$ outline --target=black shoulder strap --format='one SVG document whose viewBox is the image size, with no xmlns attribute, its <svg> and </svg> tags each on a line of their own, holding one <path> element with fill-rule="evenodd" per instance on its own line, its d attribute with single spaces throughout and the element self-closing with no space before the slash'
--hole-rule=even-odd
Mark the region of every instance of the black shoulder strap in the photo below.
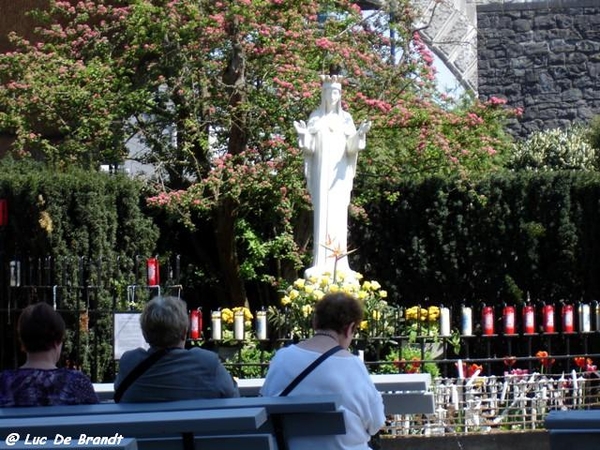
<svg viewBox="0 0 600 450">
<path fill-rule="evenodd" d="M 155 363 L 166 354 L 168 353 L 169 349 L 161 348 L 139 363 L 125 378 L 115 391 L 113 398 L 115 403 L 119 403 L 124 393 L 133 383 L 137 379 Z"/>
<path fill-rule="evenodd" d="M 321 355 L 307 367 L 281 392 L 280 396 L 287 396 L 301 381 L 321 363 L 330 356 L 339 351 L 344 349 L 339 345 L 332 348 Z"/>
</svg>

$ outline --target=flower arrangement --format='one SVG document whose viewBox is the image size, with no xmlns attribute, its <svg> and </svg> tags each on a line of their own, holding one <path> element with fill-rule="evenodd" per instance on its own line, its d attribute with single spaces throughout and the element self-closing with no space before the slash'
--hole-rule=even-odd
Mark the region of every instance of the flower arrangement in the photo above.
<svg viewBox="0 0 600 450">
<path fill-rule="evenodd" d="M 353 296 L 362 301 L 365 308 L 365 320 L 361 323 L 360 335 L 365 336 L 381 336 L 388 337 L 394 335 L 397 316 L 397 310 L 386 302 L 387 293 L 377 281 L 372 280 L 362 281 L 362 275 L 357 273 L 351 279 L 342 272 L 337 272 L 334 278 L 328 272 L 318 277 L 300 278 L 282 290 L 281 307 L 269 306 L 268 313 L 269 321 L 273 327 L 279 330 L 284 338 L 306 338 L 312 335 L 312 314 L 314 306 L 327 293 L 344 292 Z"/>
<path fill-rule="evenodd" d="M 241 340 L 246 340 L 250 335 L 253 332 L 252 321 L 254 317 L 251 311 L 245 307 L 235 307 L 233 308 L 223 308 L 221 311 L 221 327 L 222 335 L 221 337 L 222 343 L 227 344 L 237 341 L 235 333 L 235 319 L 236 315 L 243 315 L 243 334 L 244 338 Z"/>
<path fill-rule="evenodd" d="M 403 333 L 409 336 L 409 342 L 415 342 L 418 335 L 419 336 L 432 336 L 437 338 L 439 335 L 439 326 L 440 308 L 436 306 L 432 306 L 425 308 L 418 306 L 413 306 L 406 309 L 404 316 L 405 321 L 404 326 Z"/>
</svg>

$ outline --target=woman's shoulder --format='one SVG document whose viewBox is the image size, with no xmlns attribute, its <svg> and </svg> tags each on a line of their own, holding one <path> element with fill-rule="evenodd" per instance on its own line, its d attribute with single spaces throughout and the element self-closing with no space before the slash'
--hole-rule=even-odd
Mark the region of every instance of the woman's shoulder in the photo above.
<svg viewBox="0 0 600 450">
<path fill-rule="evenodd" d="M 192 359 L 210 363 L 216 363 L 219 361 L 219 357 L 217 353 L 210 350 L 205 349 L 197 347 L 194 347 L 187 350 L 182 350 L 181 354 L 188 358 L 192 358 Z"/>
<path fill-rule="evenodd" d="M 59 368 L 61 369 L 57 369 L 57 374 L 60 374 L 65 377 L 72 380 L 83 380 L 89 382 L 90 382 L 88 376 L 79 370 L 75 369 L 65 368 Z"/>
</svg>

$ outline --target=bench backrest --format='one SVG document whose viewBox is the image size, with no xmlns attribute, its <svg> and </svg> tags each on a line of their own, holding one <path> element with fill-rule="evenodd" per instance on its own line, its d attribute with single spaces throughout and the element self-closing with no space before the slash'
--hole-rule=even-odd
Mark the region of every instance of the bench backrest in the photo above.
<svg viewBox="0 0 600 450">
<path fill-rule="evenodd" d="M 236 429 L 230 422 L 222 431 L 231 444 L 225 447 L 225 437 L 219 448 L 236 448 L 236 442 L 243 441 L 246 449 L 285 449 L 290 438 L 296 436 L 320 436 L 342 434 L 346 431 L 343 411 L 340 410 L 338 398 L 334 396 L 312 397 L 257 397 L 222 399 L 204 399 L 157 403 L 132 403 L 60 406 L 22 408 L 0 408 L 0 431 L 11 432 L 10 427 L 20 430 L 27 429 L 16 427 L 32 427 L 41 432 L 61 430 L 72 435 L 87 434 L 122 430 L 124 436 L 137 438 L 153 435 L 181 434 L 180 425 L 174 426 L 182 417 L 197 421 L 205 413 L 210 417 L 219 417 L 219 411 L 237 421 L 246 415 L 244 411 L 263 410 L 266 418 L 256 428 Z M 138 441 L 138 449 L 149 450 L 160 447 L 156 439 Z M 189 431 L 194 434 L 201 433 L 205 440 L 208 435 L 220 433 L 212 424 L 212 430 L 196 428 Z M 171 431 L 162 426 L 153 426 L 152 420 L 160 421 L 160 417 L 169 419 Z M 243 435 L 247 435 L 249 440 L 238 439 Z M 251 445 L 251 438 L 257 445 Z M 264 437 L 271 434 L 271 439 Z"/>
<path fill-rule="evenodd" d="M 339 400 L 337 396 L 323 395 L 324 396 L 254 397 L 249 397 L 214 399 L 201 399 L 185 400 L 160 403 L 104 403 L 93 405 L 50 406 L 29 408 L 0 408 L 0 419 L 15 417 L 29 417 L 38 415 L 53 416 L 92 414 L 112 414 L 133 412 L 156 411 L 158 404 L 161 411 L 179 411 L 192 410 L 264 407 L 269 415 L 274 414 L 305 413 L 335 411 L 339 410 Z"/>
<path fill-rule="evenodd" d="M 382 393 L 386 415 L 398 414 L 431 414 L 435 412 L 434 396 L 431 390 L 431 374 L 372 374 L 371 376 L 376 388 Z M 242 397 L 257 397 L 264 382 L 264 378 L 238 379 L 238 386 Z M 112 384 L 95 384 L 94 386 L 102 401 L 112 401 L 113 389 Z"/>
<path fill-rule="evenodd" d="M 569 448 L 573 448 L 579 450 L 597 450 L 600 445 L 600 410 L 553 410 L 547 414 L 544 425 L 550 434 L 550 450 L 564 450 Z"/>
</svg>

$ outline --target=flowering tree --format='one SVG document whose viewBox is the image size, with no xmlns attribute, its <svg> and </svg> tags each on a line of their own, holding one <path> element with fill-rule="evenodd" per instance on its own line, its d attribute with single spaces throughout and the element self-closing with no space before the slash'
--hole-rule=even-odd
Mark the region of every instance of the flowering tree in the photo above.
<svg viewBox="0 0 600 450">
<path fill-rule="evenodd" d="M 201 0 L 51 1 L 49 10 L 35 14 L 42 23 L 36 43 L 12 36 L 17 51 L 0 56 L 0 130 L 14 134 L 13 155 L 42 158 L 57 168 L 74 164 L 95 169 L 100 163 L 120 163 L 126 156 L 125 142 L 135 137 L 148 149 L 139 159 L 156 166 L 155 190 L 148 202 L 189 226 L 212 230 L 216 256 L 203 266 L 222 282 L 228 305 L 245 303 L 244 280 L 272 281 L 288 277 L 304 265 L 310 229 L 306 217 L 309 204 L 302 176 L 301 163 L 292 120 L 306 118 L 319 101 L 319 74 L 333 69 L 345 75 L 344 98 L 357 122 L 369 117 L 373 122 L 365 155 L 359 158 L 361 183 L 356 187 L 360 201 L 368 201 L 368 193 L 377 191 L 377 179 L 391 180 L 409 174 L 458 172 L 466 175 L 496 165 L 503 150 L 500 118 L 505 114 L 499 102 L 456 105 L 435 95 L 432 56 L 412 27 L 413 17 L 408 0 L 393 2 L 394 12 L 382 9 L 365 13 L 351 0 Z"/>
</svg>

